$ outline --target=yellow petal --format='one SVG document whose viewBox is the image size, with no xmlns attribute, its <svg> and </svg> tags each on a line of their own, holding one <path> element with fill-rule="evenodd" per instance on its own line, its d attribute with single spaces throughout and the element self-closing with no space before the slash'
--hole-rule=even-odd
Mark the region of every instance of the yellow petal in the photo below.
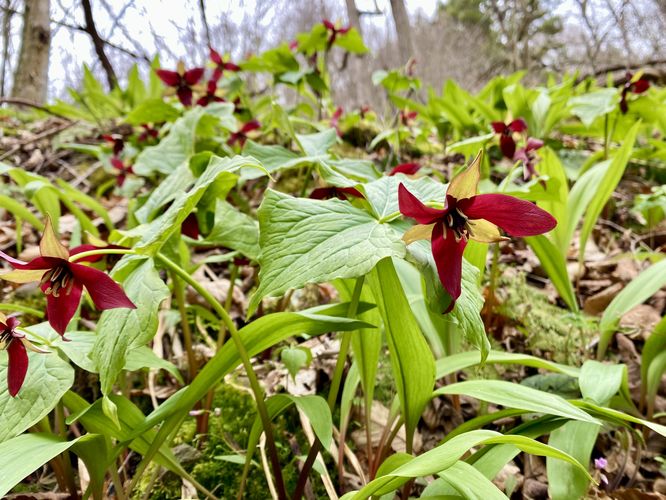
<svg viewBox="0 0 666 500">
<path fill-rule="evenodd" d="M 184 75 L 186 71 L 185 64 L 182 60 L 179 60 L 177 64 L 177 72 L 182 76 Z"/>
<path fill-rule="evenodd" d="M 88 243 L 96 247 L 100 248 L 104 248 L 108 246 L 108 243 L 101 239 L 88 232 L 86 232 L 86 239 Z"/>
<path fill-rule="evenodd" d="M 52 257 L 67 260 L 69 257 L 69 253 L 66 247 L 60 243 L 53 229 L 50 217 L 47 214 L 47 219 L 42 238 L 40 242 L 40 252 L 42 257 Z"/>
<path fill-rule="evenodd" d="M 410 244 L 416 241 L 421 240 L 430 240 L 432 235 L 434 224 L 427 225 L 416 225 L 411 228 L 405 232 L 402 239 L 406 244 Z"/>
<path fill-rule="evenodd" d="M 2 323 L 6 325 L 7 320 L 6 316 L 2 313 L 0 313 L 0 323 Z"/>
<path fill-rule="evenodd" d="M 42 349 L 36 346 L 30 342 L 27 338 L 21 336 L 20 340 L 23 344 L 27 350 L 34 352 L 43 354 L 50 353 L 50 351 Z"/>
<path fill-rule="evenodd" d="M 46 271 L 45 269 L 38 269 L 36 270 L 16 270 L 6 273 L 0 275 L 0 279 L 8 281 L 19 284 L 27 283 L 40 280 Z"/>
<path fill-rule="evenodd" d="M 447 195 L 450 195 L 457 199 L 462 199 L 469 198 L 477 194 L 477 190 L 480 177 L 480 166 L 483 155 L 483 150 L 480 150 L 476 157 L 466 169 L 452 179 L 447 190 Z"/>
<path fill-rule="evenodd" d="M 510 239 L 501 235 L 497 226 L 486 220 L 482 219 L 476 219 L 474 220 L 468 220 L 468 224 L 470 228 L 470 238 L 476 241 L 484 243 L 491 243 Z"/>
</svg>

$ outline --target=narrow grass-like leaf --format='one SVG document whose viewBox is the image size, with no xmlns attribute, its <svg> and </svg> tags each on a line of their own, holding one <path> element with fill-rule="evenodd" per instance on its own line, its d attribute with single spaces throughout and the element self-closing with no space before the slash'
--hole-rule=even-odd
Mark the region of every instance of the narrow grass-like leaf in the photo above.
<svg viewBox="0 0 666 500">
<path fill-rule="evenodd" d="M 451 394 L 466 395 L 484 401 L 512 408 L 517 408 L 539 413 L 549 414 L 591 423 L 599 424 L 599 421 L 574 406 L 559 396 L 518 384 L 499 380 L 470 380 L 463 382 L 452 384 L 441 388 L 435 391 L 434 395 Z"/>
<path fill-rule="evenodd" d="M 598 359 L 602 359 L 604 356 L 609 343 L 616 330 L 618 322 L 622 316 L 634 307 L 642 303 L 654 294 L 666 284 L 666 258 L 644 270 L 637 276 L 613 299 L 604 312 L 600 321 L 600 336 L 597 354 Z"/>
<path fill-rule="evenodd" d="M 577 301 L 573 287 L 568 275 L 565 256 L 546 236 L 542 235 L 525 237 L 525 240 L 532 249 L 538 258 L 542 266 L 561 297 L 570 309 L 575 312 L 579 310 Z"/>
<path fill-rule="evenodd" d="M 391 259 L 387 258 L 380 261 L 369 276 L 369 284 L 374 294 L 378 309 L 383 319 L 390 355 L 391 366 L 405 424 L 408 447 L 410 449 L 414 431 L 425 406 L 429 401 L 435 378 L 435 367 L 432 353 L 423 336 L 409 304 Z"/>
<path fill-rule="evenodd" d="M 440 479 L 433 482 L 426 488 L 420 498 L 436 497 L 441 498 L 446 496 L 459 497 L 469 500 L 507 500 L 507 497 L 487 478 L 471 465 L 463 461 L 458 461 L 451 466 L 438 474 Z"/>
<path fill-rule="evenodd" d="M 565 423 L 561 428 L 552 431 L 548 441 L 549 445 L 569 454 L 586 467 L 589 463 L 592 451 L 600 429 L 598 425 L 582 422 L 573 421 Z M 546 462 L 550 497 L 554 500 L 566 500 L 584 498 L 590 483 L 589 477 L 578 468 L 567 462 L 547 457 Z"/>
</svg>

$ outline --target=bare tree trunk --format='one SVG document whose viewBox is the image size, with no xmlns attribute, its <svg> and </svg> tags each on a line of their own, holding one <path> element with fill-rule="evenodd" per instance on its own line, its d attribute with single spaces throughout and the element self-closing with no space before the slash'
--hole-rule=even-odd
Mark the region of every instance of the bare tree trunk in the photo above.
<svg viewBox="0 0 666 500">
<path fill-rule="evenodd" d="M 355 56 L 351 56 L 352 58 L 347 71 L 347 76 L 352 81 L 346 87 L 347 100 L 355 105 L 359 104 L 359 91 L 362 85 L 358 85 L 358 81 L 364 81 L 368 76 L 364 66 L 359 58 Z M 362 32 L 359 13 L 356 7 L 355 0 L 345 0 L 347 11 L 347 15 L 350 25 L 358 31 L 362 37 Z"/>
<path fill-rule="evenodd" d="M 392 14 L 396 28 L 400 58 L 400 64 L 406 64 L 410 58 L 414 53 L 411 31 L 408 14 L 405 7 L 404 0 L 391 0 L 391 4 Z"/>
<path fill-rule="evenodd" d="M 49 14 L 50 0 L 25 0 L 24 23 L 19 58 L 14 77 L 12 96 L 28 99 L 37 103 L 44 103 L 47 95 L 50 40 L 50 21 Z"/>
<path fill-rule="evenodd" d="M 4 0 L 4 7 L 2 27 L 2 41 L 3 39 L 0 73 L 0 96 L 4 98 L 6 87 L 6 79 L 8 67 L 9 51 L 9 40 L 11 28 L 11 18 L 12 14 L 11 7 L 11 0 Z"/>
<path fill-rule="evenodd" d="M 105 52 L 104 47 L 105 43 L 97 31 L 95 24 L 90 0 L 82 0 L 82 6 L 84 11 L 85 25 L 85 30 L 91 37 L 95 51 L 99 59 L 106 74 L 109 87 L 109 89 L 113 89 L 117 84 L 117 78 L 114 70 Z"/>
</svg>

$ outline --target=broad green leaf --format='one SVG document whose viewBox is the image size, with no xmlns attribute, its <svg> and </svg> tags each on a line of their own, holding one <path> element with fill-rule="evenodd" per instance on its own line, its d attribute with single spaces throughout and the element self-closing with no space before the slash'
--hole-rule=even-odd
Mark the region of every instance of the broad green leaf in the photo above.
<svg viewBox="0 0 666 500">
<path fill-rule="evenodd" d="M 383 321 L 390 355 L 391 366 L 405 424 L 407 442 L 409 451 L 416 426 L 426 405 L 428 404 L 435 378 L 435 367 L 432 353 L 421 332 L 402 287 L 391 258 L 386 258 L 379 261 L 367 280 L 372 290 Z"/>
<path fill-rule="evenodd" d="M 355 28 L 351 28 L 348 32 L 337 37 L 334 45 L 340 47 L 348 52 L 355 54 L 363 54 L 370 50 L 366 47 L 360 34 Z"/>
<path fill-rule="evenodd" d="M 68 363 L 62 359 L 54 352 L 45 354 L 28 352 L 29 365 L 25 381 L 19 393 L 12 399 L 7 389 L 7 352 L 3 350 L 0 354 L 0 419 L 3 423 L 0 427 L 0 443 L 20 434 L 44 418 L 56 405 L 62 396 L 67 392 L 74 382 L 74 371 Z"/>
<path fill-rule="evenodd" d="M 579 117 L 586 127 L 590 127 L 596 119 L 613 111 L 619 106 L 618 91 L 613 88 L 605 88 L 579 96 L 573 97 L 568 100 L 571 107 L 571 112 L 575 115 Z"/>
<path fill-rule="evenodd" d="M 381 177 L 381 175 L 372 161 L 354 158 L 344 158 L 340 159 L 325 159 L 326 163 L 341 174 L 353 179 L 363 182 L 368 182 L 373 181 Z"/>
<path fill-rule="evenodd" d="M 181 224 L 193 210 L 200 200 L 210 197 L 212 201 L 219 197 L 224 197 L 235 184 L 237 177 L 233 172 L 244 166 L 262 168 L 254 159 L 237 156 L 230 158 L 223 158 L 214 156 L 202 174 L 197 180 L 191 189 L 178 195 L 164 214 L 146 226 L 138 233 L 142 235 L 141 241 L 134 246 L 137 251 L 145 254 L 154 255 L 174 233 L 180 231 Z"/>
<path fill-rule="evenodd" d="M 398 201 L 398 189 L 400 184 L 404 184 L 407 189 L 424 203 L 431 201 L 444 202 L 445 196 L 446 186 L 429 178 L 425 177 L 414 180 L 401 174 L 393 176 L 385 176 L 372 182 L 361 185 L 360 189 L 364 194 L 378 220 L 386 221 L 400 216 Z"/>
<path fill-rule="evenodd" d="M 572 377 L 578 377 L 580 372 L 578 368 L 556 363 L 531 355 L 490 350 L 485 364 L 515 364 L 548 370 L 568 375 Z M 436 365 L 436 377 L 439 379 L 456 372 L 479 365 L 480 361 L 478 353 L 470 351 L 459 353 L 437 360 Z"/>
<path fill-rule="evenodd" d="M 195 178 L 189 166 L 189 162 L 186 161 L 177 166 L 175 170 L 159 183 L 142 206 L 133 214 L 140 223 L 145 223 L 151 221 L 160 209 L 176 198 L 192 185 L 195 180 Z"/>
<path fill-rule="evenodd" d="M 146 148 L 139 154 L 133 166 L 133 171 L 139 176 L 147 176 L 157 172 L 165 174 L 171 173 L 180 165 L 188 160 L 195 151 L 196 130 L 200 120 L 206 113 L 205 108 L 197 106 L 184 113 L 182 117 L 175 121 L 168 133 L 157 145 Z"/>
<path fill-rule="evenodd" d="M 532 249 L 538 258 L 545 271 L 561 297 L 570 309 L 575 312 L 579 310 L 576 296 L 567 271 L 565 255 L 544 235 L 539 235 L 524 238 L 527 243 Z"/>
<path fill-rule="evenodd" d="M 457 461 L 451 466 L 438 474 L 440 479 L 429 484 L 422 493 L 421 498 L 439 497 L 447 495 L 457 497 L 459 495 L 463 498 L 469 500 L 506 500 L 507 498 L 494 484 L 470 464 L 462 461 Z"/>
<path fill-rule="evenodd" d="M 100 500 L 104 499 L 104 488 L 106 480 L 107 470 L 107 466 L 111 460 L 111 441 L 109 436 L 94 434 L 87 434 L 83 438 L 78 440 L 72 447 L 72 451 L 78 458 L 84 462 L 90 478 L 90 488 L 92 496 L 95 500 Z"/>
<path fill-rule="evenodd" d="M 177 380 L 182 384 L 184 383 L 181 373 L 175 365 L 165 359 L 161 358 L 154 353 L 153 350 L 146 346 L 141 346 L 132 349 L 127 352 L 126 361 L 125 365 L 123 369 L 129 371 L 135 371 L 146 368 L 155 369 L 162 369 L 168 372 Z"/>
<path fill-rule="evenodd" d="M 580 236 L 580 255 L 581 261 L 585 250 L 587 240 L 592 231 L 596 222 L 604 207 L 619 183 L 623 175 L 632 153 L 637 134 L 640 127 L 641 123 L 637 122 L 626 135 L 622 146 L 616 153 L 611 162 L 600 183 L 594 187 L 594 195 L 586 209 Z"/>
<path fill-rule="evenodd" d="M 446 148 L 448 152 L 463 154 L 466 158 L 472 157 L 477 154 L 480 149 L 485 148 L 485 145 L 495 137 L 495 133 L 493 132 L 483 135 L 469 138 L 453 143 Z"/>
<path fill-rule="evenodd" d="M 179 110 L 173 106 L 167 103 L 162 99 L 149 99 L 143 101 L 130 112 L 125 119 L 126 122 L 133 125 L 139 125 L 149 123 L 171 122 L 176 120 L 181 114 Z"/>
<path fill-rule="evenodd" d="M 294 381 L 296 375 L 302 368 L 306 367 L 311 360 L 312 356 L 309 349 L 300 347 L 286 347 L 280 351 L 280 358 Z"/>
<path fill-rule="evenodd" d="M 252 314 L 263 297 L 280 295 L 290 288 L 297 288 L 309 283 L 319 283 L 339 278 L 351 278 L 367 274 L 379 260 L 388 256 L 404 256 L 405 250 L 399 234 L 387 225 L 381 224 L 365 211 L 356 208 L 347 202 L 335 199 L 323 201 L 295 198 L 268 189 L 258 212 L 261 252 L 260 285 L 250 301 L 248 314 Z"/>
<path fill-rule="evenodd" d="M 495 404 L 507 407 L 527 410 L 532 412 L 549 414 L 571 419 L 590 423 L 599 424 L 599 421 L 574 406 L 561 397 L 556 395 L 541 391 L 519 384 L 498 380 L 471 380 L 448 385 L 436 390 L 434 395 L 451 394 L 464 395 Z"/>
<path fill-rule="evenodd" d="M 253 260 L 257 260 L 260 252 L 259 243 L 259 229 L 257 221 L 253 218 L 241 212 L 235 207 L 223 200 L 218 199 L 215 208 L 215 215 L 214 226 L 204 240 L 197 243 L 200 244 L 222 246 L 241 252 L 245 256 Z"/>
<path fill-rule="evenodd" d="M 329 128 L 322 132 L 307 135 L 297 134 L 298 142 L 302 148 L 304 154 L 308 156 L 320 156 L 327 155 L 329 150 L 337 141 L 337 131 L 333 128 Z"/>
<path fill-rule="evenodd" d="M 511 444 L 528 453 L 555 457 L 573 464 L 578 467 L 587 474 L 587 470 L 571 456 L 552 447 L 523 436 L 511 435 L 502 435 L 496 432 L 487 430 L 477 430 L 460 435 L 441 445 L 413 459 L 391 472 L 372 481 L 358 492 L 349 496 L 355 500 L 368 498 L 373 495 L 380 495 L 395 490 L 411 478 L 427 476 L 440 473 L 455 465 L 462 455 L 470 449 L 477 446 L 493 444 Z"/>
<path fill-rule="evenodd" d="M 608 345 L 617 328 L 618 323 L 622 316 L 636 306 L 642 303 L 654 294 L 666 284 L 666 258 L 651 266 L 643 271 L 630 282 L 619 294 L 615 296 L 602 315 L 599 326 L 600 330 L 600 336 L 597 354 L 598 359 L 602 359 L 605 354 Z"/>
<path fill-rule="evenodd" d="M 111 393 L 117 377 L 125 366 L 127 357 L 130 350 L 144 345 L 151 340 L 157 331 L 158 321 L 157 315 L 159 306 L 171 293 L 157 271 L 152 260 L 148 259 L 136 263 L 137 259 L 126 259 L 126 266 L 135 266 L 123 280 L 123 287 L 127 295 L 137 307 L 136 309 L 122 308 L 113 309 L 103 312 L 97 326 L 97 337 L 91 356 L 100 371 L 100 381 L 102 392 L 107 395 Z M 122 265 L 116 269 L 122 271 Z"/>
<path fill-rule="evenodd" d="M 589 465 L 591 454 L 600 429 L 598 425 L 585 422 L 570 421 L 552 432 L 548 441 L 549 445 L 567 453 L 584 465 Z M 554 500 L 566 500 L 583 498 L 587 492 L 590 480 L 580 469 L 567 462 L 547 457 L 546 461 L 547 465 L 548 482 L 550 497 Z"/>
<path fill-rule="evenodd" d="M 557 221 L 557 226 L 550 234 L 555 245 L 564 253 L 568 250 L 569 240 L 565 241 L 565 232 L 568 225 L 568 219 L 567 202 L 569 194 L 568 183 L 565 170 L 560 160 L 555 152 L 550 147 L 544 147 L 539 152 L 541 159 L 537 167 L 540 174 L 548 177 L 547 186 L 548 190 L 556 190 L 556 199 L 552 201 L 544 201 L 538 202 L 538 206 L 550 213 Z"/>
<path fill-rule="evenodd" d="M 243 155 L 253 157 L 259 161 L 269 174 L 272 174 L 279 171 L 292 169 L 312 164 L 318 160 L 320 156 L 302 156 L 278 145 L 267 145 L 261 144 L 248 140 L 243 149 Z M 256 169 L 245 168 L 240 171 L 241 179 L 246 180 L 257 178 L 266 174 Z"/>
<path fill-rule="evenodd" d="M 3 472 L 0 476 L 0 496 L 3 496 L 26 477 L 53 458 L 67 450 L 79 440 L 63 441 L 58 437 L 51 434 L 35 433 L 21 435 L 0 443 L 0 468 Z"/>
<path fill-rule="evenodd" d="M 621 387 L 626 370 L 626 366 L 617 364 L 605 364 L 592 360 L 588 360 L 582 366 L 579 378 L 579 385 L 583 398 L 588 399 L 602 406 L 607 406 L 613 396 L 617 394 Z"/>
</svg>

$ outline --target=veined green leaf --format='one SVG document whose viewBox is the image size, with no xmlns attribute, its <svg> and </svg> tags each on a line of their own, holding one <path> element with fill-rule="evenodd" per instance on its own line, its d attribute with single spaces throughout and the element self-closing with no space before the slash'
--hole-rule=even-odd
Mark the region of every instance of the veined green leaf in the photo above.
<svg viewBox="0 0 666 500">
<path fill-rule="evenodd" d="M 347 202 L 335 199 L 323 201 L 295 198 L 268 189 L 258 212 L 260 231 L 261 256 L 260 285 L 251 300 L 248 314 L 252 314 L 263 297 L 280 295 L 290 288 L 301 287 L 307 283 L 318 283 L 340 278 L 351 278 L 367 274 L 379 260 L 388 256 L 404 256 L 405 248 L 399 234 L 387 225 L 381 224 L 370 215 Z"/>
<path fill-rule="evenodd" d="M 97 338 L 90 356 L 100 370 L 100 380 L 102 391 L 106 395 L 110 394 L 117 377 L 125 366 L 128 352 L 149 342 L 156 333 L 158 324 L 157 314 L 160 303 L 168 297 L 170 293 L 168 288 L 155 268 L 152 259 L 125 259 L 125 266 L 135 266 L 123 281 L 123 287 L 127 295 L 137 307 L 136 309 L 120 308 L 103 311 L 97 326 Z M 118 265 L 117 269 L 122 272 L 123 267 Z"/>
<path fill-rule="evenodd" d="M 21 389 L 15 397 L 11 397 L 7 389 L 7 352 L 3 349 L 0 353 L 0 418 L 3 423 L 0 427 L 0 443 L 17 436 L 38 422 L 48 414 L 72 385 L 74 380 L 74 371 L 69 364 L 58 356 L 55 352 L 44 354 L 32 352 L 28 352 L 29 366 L 25 380 Z"/>
<path fill-rule="evenodd" d="M 80 438 L 70 441 L 64 441 L 52 434 L 36 433 L 30 433 L 21 435 L 0 443 L 0 470 L 4 471 L 0 477 L 0 496 L 3 496 L 26 477 L 50 460 L 68 449 L 77 442 Z"/>
</svg>

